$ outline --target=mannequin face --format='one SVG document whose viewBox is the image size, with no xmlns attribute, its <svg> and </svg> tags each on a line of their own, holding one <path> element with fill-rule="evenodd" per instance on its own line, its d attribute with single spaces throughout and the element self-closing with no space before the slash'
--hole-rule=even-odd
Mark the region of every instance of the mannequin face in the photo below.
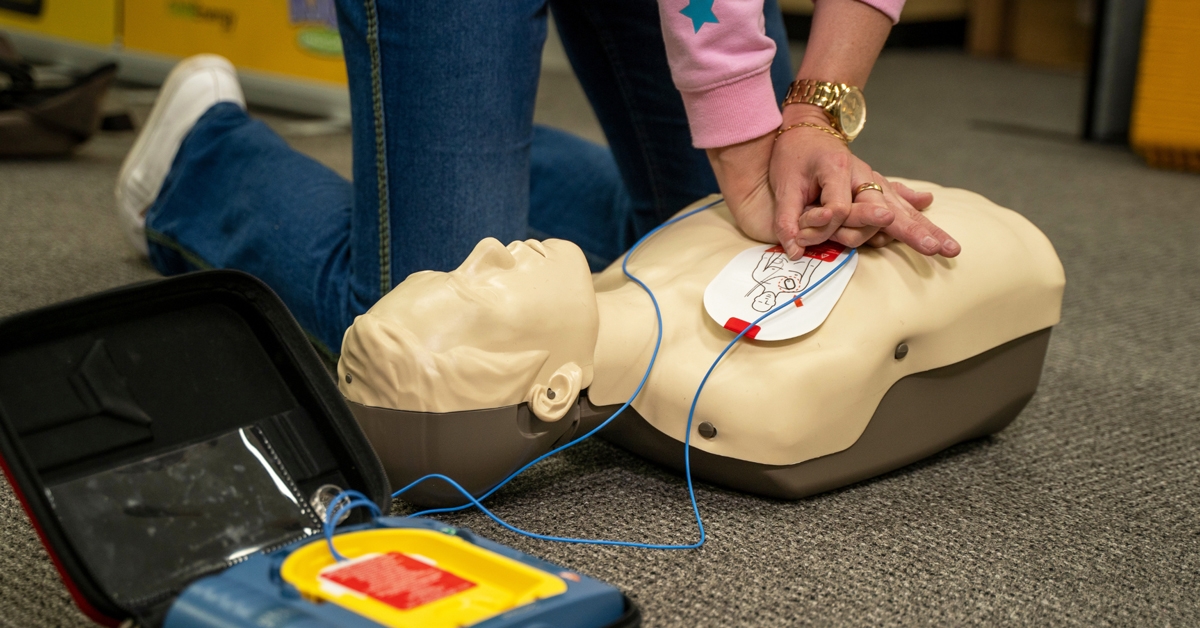
<svg viewBox="0 0 1200 628">
<path fill-rule="evenodd" d="M 577 304 L 593 300 L 587 268 L 577 248 L 561 240 L 514 242 L 506 247 L 490 237 L 480 242 L 460 267 L 447 273 L 428 271 L 413 274 L 386 296 L 373 310 L 404 323 L 431 351 L 438 352 L 466 343 L 481 349 L 499 351 L 559 346 L 573 357 L 580 357 L 578 348 L 589 354 L 583 363 L 590 363 L 590 347 L 575 347 L 570 334 L 551 338 L 544 333 L 546 327 L 565 332 L 571 327 L 572 311 L 580 309 Z"/>
<path fill-rule="evenodd" d="M 426 271 L 413 274 L 384 297 L 348 331 L 339 370 L 342 393 L 355 402 L 395 409 L 443 412 L 493 408 L 527 401 L 542 420 L 557 420 L 568 410 L 580 389 L 590 384 L 598 321 L 595 296 L 587 263 L 578 246 L 559 240 L 514 242 L 506 247 L 490 237 L 480 242 L 460 267 L 448 273 Z M 432 387 L 397 396 L 394 391 L 414 384 L 408 380 L 433 383 Z M 352 382 L 344 381 L 349 372 Z"/>
</svg>

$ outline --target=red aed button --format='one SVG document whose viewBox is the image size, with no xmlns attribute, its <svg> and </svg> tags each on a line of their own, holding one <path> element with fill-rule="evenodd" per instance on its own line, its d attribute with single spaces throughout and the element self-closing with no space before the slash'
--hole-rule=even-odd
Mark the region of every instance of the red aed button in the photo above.
<svg viewBox="0 0 1200 628">
<path fill-rule="evenodd" d="M 346 564 L 334 566 L 323 570 L 320 575 L 321 579 L 374 599 L 400 610 L 410 610 L 473 588 L 476 584 L 437 567 L 397 552 L 390 552 L 352 561 Z"/>
</svg>

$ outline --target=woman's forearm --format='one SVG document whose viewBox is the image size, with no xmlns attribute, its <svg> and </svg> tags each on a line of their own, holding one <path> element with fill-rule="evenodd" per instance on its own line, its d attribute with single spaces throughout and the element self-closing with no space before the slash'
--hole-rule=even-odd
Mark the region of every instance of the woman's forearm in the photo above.
<svg viewBox="0 0 1200 628">
<path fill-rule="evenodd" d="M 859 0 L 819 0 L 815 4 L 811 30 L 797 79 L 810 79 L 842 83 L 863 88 L 892 27 L 892 19 L 879 10 Z"/>
<path fill-rule="evenodd" d="M 797 78 L 848 84 L 863 88 L 893 24 L 892 17 L 872 6 L 859 0 L 818 0 L 815 4 L 811 31 Z M 786 107 L 784 113 L 785 125 L 806 117 L 824 118 L 824 113 L 816 106 L 799 104 Z"/>
</svg>

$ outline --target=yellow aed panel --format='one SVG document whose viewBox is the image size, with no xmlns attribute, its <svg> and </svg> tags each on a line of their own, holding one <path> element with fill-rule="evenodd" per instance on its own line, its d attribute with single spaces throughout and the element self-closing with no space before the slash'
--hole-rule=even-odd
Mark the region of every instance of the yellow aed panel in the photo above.
<svg viewBox="0 0 1200 628">
<path fill-rule="evenodd" d="M 9 29 L 70 40 L 74 42 L 106 47 L 116 42 L 118 7 L 118 0 L 0 0 L 0 28 Z"/>
<path fill-rule="evenodd" d="M 339 553 L 349 560 L 337 563 L 324 541 L 310 543 L 294 551 L 282 564 L 279 575 L 310 601 L 336 604 L 390 628 L 454 628 L 475 624 L 538 600 L 567 592 L 567 584 L 556 576 L 482 548 L 457 537 L 429 530 L 385 528 L 339 534 L 332 539 Z"/>
<path fill-rule="evenodd" d="M 180 57 L 201 53 L 214 53 L 227 57 L 239 68 L 309 79 L 345 86 L 346 74 L 332 0 L 124 0 L 123 42 L 126 49 Z"/>
</svg>

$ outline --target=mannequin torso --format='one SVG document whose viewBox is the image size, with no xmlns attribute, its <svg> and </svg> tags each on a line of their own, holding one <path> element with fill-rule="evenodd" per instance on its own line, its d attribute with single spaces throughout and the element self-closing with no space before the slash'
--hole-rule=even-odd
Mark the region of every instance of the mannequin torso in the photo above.
<svg viewBox="0 0 1200 628">
<path fill-rule="evenodd" d="M 693 428 L 705 421 L 718 427 L 719 439 L 691 437 L 693 446 L 715 454 L 763 464 L 793 464 L 840 451 L 852 445 L 865 428 L 884 393 L 902 377 L 960 361 L 1058 322 L 1064 278 L 1061 265 L 1049 241 L 1026 219 L 971 192 L 917 182 L 905 182 L 917 190 L 934 192 L 936 200 L 927 213 L 964 245 L 958 258 L 924 257 L 898 242 L 881 249 L 861 248 L 858 269 L 832 314 L 819 329 L 798 338 L 777 342 L 741 341 L 715 370 L 698 403 Z M 663 345 L 647 385 L 633 404 L 643 418 L 663 432 L 682 442 L 689 405 L 706 370 L 734 334 L 711 320 L 701 304 L 706 285 L 737 253 L 758 243 L 741 234 L 722 205 L 671 226 L 642 245 L 629 262 L 629 269 L 654 291 L 663 313 Z M 600 323 L 590 400 L 597 405 L 623 403 L 633 391 L 647 364 L 654 342 L 654 312 L 647 296 L 614 265 L 595 278 Z M 897 361 L 894 350 L 902 342 L 909 346 L 907 357 Z"/>
</svg>

